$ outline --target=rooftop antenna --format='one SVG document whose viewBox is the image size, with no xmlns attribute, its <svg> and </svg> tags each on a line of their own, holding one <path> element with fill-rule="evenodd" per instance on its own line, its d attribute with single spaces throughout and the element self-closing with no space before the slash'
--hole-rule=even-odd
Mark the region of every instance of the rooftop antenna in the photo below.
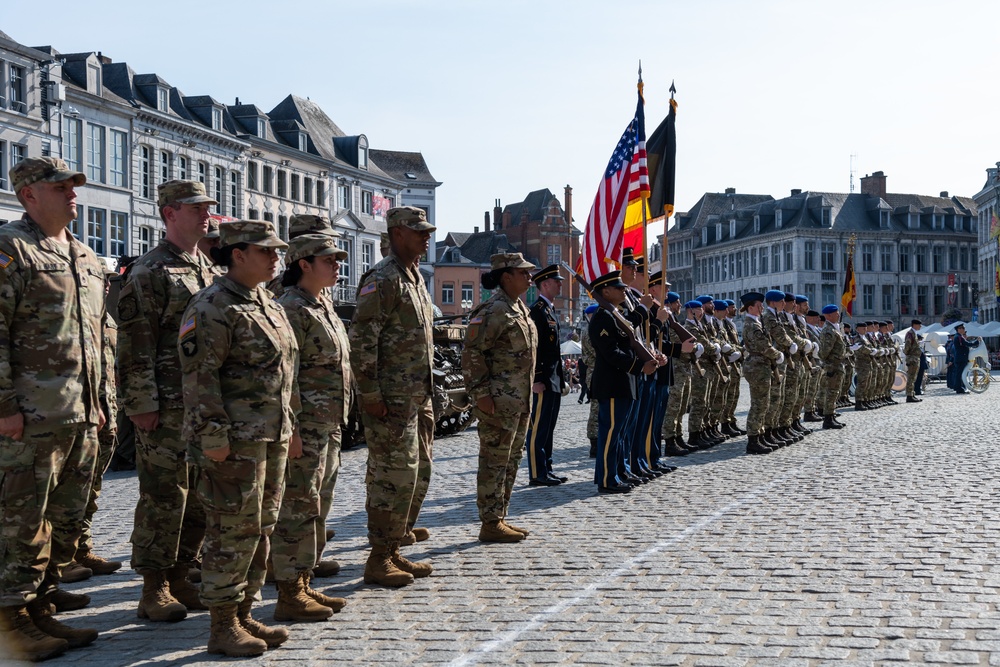
<svg viewBox="0 0 1000 667">
<path fill-rule="evenodd" d="M 857 165 L 858 157 L 857 153 L 852 153 L 850 157 L 850 193 L 854 193 L 855 189 L 855 176 L 857 172 Z"/>
</svg>

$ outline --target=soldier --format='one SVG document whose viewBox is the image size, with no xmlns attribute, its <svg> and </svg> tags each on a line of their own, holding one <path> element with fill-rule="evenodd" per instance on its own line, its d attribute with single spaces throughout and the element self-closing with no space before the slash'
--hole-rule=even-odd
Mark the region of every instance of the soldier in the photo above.
<svg viewBox="0 0 1000 667">
<path fill-rule="evenodd" d="M 333 227 L 329 219 L 321 216 L 309 214 L 296 214 L 291 217 L 289 221 L 288 236 L 289 240 L 308 234 L 323 234 L 336 238 L 340 236 Z M 282 275 L 278 275 L 268 282 L 267 289 L 273 293 L 276 298 L 280 296 L 284 289 Z"/>
<path fill-rule="evenodd" d="M 821 329 L 825 324 L 825 317 L 817 311 L 809 309 L 805 315 L 807 334 L 813 346 L 811 354 L 813 358 L 811 376 L 808 384 L 804 401 L 803 409 L 808 409 L 808 413 L 817 416 L 822 413 L 821 406 L 818 406 L 820 386 L 824 378 L 823 371 L 825 364 L 820 358 L 820 343 Z M 811 429 L 805 428 L 800 421 L 799 425 L 811 433 Z"/>
<path fill-rule="evenodd" d="M 798 343 L 790 337 L 782 320 L 784 320 L 785 294 L 778 290 L 769 290 L 765 295 L 765 307 L 761 311 L 760 322 L 772 343 L 783 356 L 783 361 L 777 364 L 779 375 L 771 384 L 767 412 L 764 420 L 765 428 L 760 440 L 768 447 L 782 447 L 792 444 L 796 440 L 782 436 L 781 430 L 780 413 L 786 390 L 785 386 L 788 369 L 794 367 L 793 355 L 798 352 Z"/>
<path fill-rule="evenodd" d="M 217 202 L 206 194 L 203 183 L 175 180 L 161 184 L 158 191 L 158 207 L 167 231 L 157 246 L 132 264 L 117 305 L 121 326 L 118 357 L 121 379 L 122 408 L 136 427 L 139 492 L 134 519 L 131 566 L 144 578 L 137 616 L 154 621 L 176 621 L 184 618 L 189 610 L 206 610 L 188 576 L 190 568 L 198 561 L 205 528 L 204 511 L 193 492 L 198 473 L 188 455 L 186 442 L 182 436 L 183 396 L 177 338 L 185 308 L 193 294 L 208 286 L 219 271 L 197 247 L 209 224 L 209 207 Z"/>
<path fill-rule="evenodd" d="M 406 206 L 391 209 L 387 215 L 391 253 L 360 278 L 354 321 L 349 333 L 352 365 L 360 392 L 369 453 L 366 481 L 367 491 L 368 535 L 372 548 L 365 567 L 364 581 L 397 588 L 432 573 L 431 564 L 410 562 L 399 554 L 399 545 L 413 528 L 428 488 L 431 473 L 434 420 L 432 401 L 433 337 L 431 299 L 418 269 L 419 258 L 427 251 L 432 227 L 422 209 Z"/>
<path fill-rule="evenodd" d="M 75 555 L 92 484 L 98 450 L 98 432 L 107 421 L 99 400 L 102 382 L 104 324 L 106 315 L 104 266 L 91 249 L 74 238 L 66 226 L 77 217 L 75 188 L 87 182 L 82 173 L 71 171 L 61 158 L 27 158 L 9 170 L 10 182 L 25 213 L 22 218 L 0 227 L 0 346 L 4 356 L 0 368 L 0 522 L 0 642 L 7 658 L 39 661 L 95 641 L 97 630 L 70 628 L 52 618 L 53 610 L 79 609 L 89 603 L 89 597 L 57 590 L 61 572 Z"/>
<path fill-rule="evenodd" d="M 533 309 L 529 311 L 520 298 L 528 290 L 534 265 L 526 261 L 520 253 L 502 253 L 491 256 L 491 271 L 482 275 L 482 286 L 495 293 L 471 313 L 462 360 L 463 372 L 470 397 L 476 402 L 473 411 L 479 421 L 480 448 L 477 481 L 477 505 L 481 524 L 479 541 L 507 543 L 522 541 L 530 532 L 506 522 L 506 518 L 527 431 L 532 400 L 540 395 L 533 391 L 532 383 L 537 377 L 536 353 L 545 347 L 539 344 Z"/>
<path fill-rule="evenodd" d="M 690 398 L 692 374 L 699 372 L 696 368 L 697 357 L 701 354 L 697 347 L 694 352 L 682 354 L 672 365 L 672 378 L 662 430 L 665 454 L 672 456 L 683 456 L 698 449 L 697 445 L 688 446 L 683 437 L 683 416 L 687 411 Z M 665 297 L 665 301 L 670 317 L 674 322 L 678 322 L 681 304 L 678 292 L 668 291 Z M 680 338 L 677 332 L 668 326 L 668 340 L 672 343 L 680 343 Z"/>
<path fill-rule="evenodd" d="M 800 418 L 805 410 L 804 421 L 809 422 L 817 422 L 823 419 L 816 414 L 817 405 L 816 401 L 822 376 L 822 364 L 819 357 L 820 320 L 822 315 L 817 311 L 810 309 L 808 297 L 801 295 L 796 295 L 796 321 L 804 338 L 809 341 L 810 346 L 808 354 L 811 360 L 812 367 L 806 380 L 799 404 L 794 414 L 793 427 L 807 435 L 813 431 L 804 426 Z"/>
<path fill-rule="evenodd" d="M 537 287 L 538 298 L 529 311 L 537 333 L 537 352 L 532 388 L 532 401 L 531 416 L 526 437 L 528 455 L 530 486 L 553 486 L 565 482 L 568 478 L 554 475 L 552 465 L 553 435 L 561 403 L 562 391 L 566 384 L 561 356 L 559 324 L 553 301 L 559 295 L 563 278 L 559 273 L 559 265 L 555 264 L 538 271 L 532 278 Z"/>
<path fill-rule="evenodd" d="M 219 222 L 215 217 L 210 217 L 208 229 L 205 235 L 198 242 L 197 246 L 199 251 L 207 257 L 211 257 L 211 249 L 219 247 L 219 240 L 220 236 L 219 227 Z"/>
<path fill-rule="evenodd" d="M 582 357 L 585 361 L 590 371 L 587 381 L 590 386 L 596 361 L 596 354 L 589 336 L 589 324 L 593 314 L 598 308 L 597 304 L 592 304 L 585 309 L 584 316 L 585 323 L 581 331 L 581 343 Z M 595 459 L 597 454 L 598 422 L 598 401 L 587 399 L 590 407 L 587 425 L 587 436 L 590 444 L 589 457 Z"/>
<path fill-rule="evenodd" d="M 643 454 L 652 471 L 664 473 L 673 472 L 676 467 L 661 462 L 663 434 L 662 434 L 674 364 L 669 357 L 666 364 L 658 368 L 654 378 L 649 420 L 645 430 Z M 651 343 L 654 350 L 661 352 L 664 346 L 670 345 L 667 333 L 669 326 L 667 322 L 671 315 L 668 307 L 659 303 L 663 297 L 664 283 L 662 270 L 649 275 L 648 284 L 650 294 L 654 296 L 653 316 L 651 323 Z"/>
<path fill-rule="evenodd" d="M 746 352 L 742 347 L 739 334 L 733 320 L 736 314 L 735 300 L 725 299 L 725 309 L 718 305 L 715 310 L 717 318 L 722 326 L 727 343 L 731 346 L 727 359 L 730 365 L 730 381 L 727 385 L 724 399 L 725 405 L 722 411 L 722 425 L 720 429 L 723 433 L 732 437 L 746 435 L 747 431 L 739 427 L 735 415 L 739 400 L 742 371 Z"/>
<path fill-rule="evenodd" d="M 801 441 L 806 433 L 807 429 L 799 429 L 794 424 L 800 406 L 802 393 L 810 375 L 810 364 L 807 358 L 811 352 L 813 346 L 800 328 L 796 316 L 795 295 L 790 292 L 785 294 L 784 309 L 777 319 L 785 329 L 788 336 L 796 343 L 798 351 L 792 355 L 795 363 L 790 363 L 786 369 L 785 385 L 783 389 L 781 408 L 778 417 L 778 434 L 785 439 L 795 442 Z"/>
<path fill-rule="evenodd" d="M 858 338 L 850 348 L 855 354 L 855 368 L 857 375 L 857 379 L 855 391 L 855 411 L 863 411 L 871 409 L 869 401 L 869 393 L 873 369 L 872 370 L 874 356 L 877 352 L 868 336 L 868 322 L 859 322 L 856 326 Z"/>
<path fill-rule="evenodd" d="M 837 407 L 849 407 L 851 404 L 850 391 L 852 383 L 854 379 L 855 357 L 855 353 L 852 347 L 856 338 L 856 334 L 849 323 L 844 322 L 840 322 L 841 328 L 841 334 L 844 339 L 846 347 L 846 354 L 844 362 L 845 368 L 845 374 L 840 391 Z"/>
<path fill-rule="evenodd" d="M 716 370 L 717 361 L 714 357 L 717 345 L 702 323 L 704 315 L 703 303 L 701 299 L 695 299 L 684 304 L 688 315 L 685 326 L 694 336 L 702 351 L 706 354 L 707 362 L 704 368 L 705 374 L 692 374 L 690 409 L 688 417 L 689 443 L 701 449 L 709 448 L 723 441 L 707 431 L 709 417 L 710 403 L 715 385 L 719 379 L 720 374 Z"/>
<path fill-rule="evenodd" d="M 741 302 L 746 312 L 743 330 L 743 343 L 747 353 L 743 371 L 750 389 L 751 401 L 747 421 L 748 442 L 746 452 L 750 454 L 765 454 L 773 451 L 769 443 L 763 439 L 766 429 L 766 421 L 774 376 L 774 370 L 784 362 L 784 354 L 775 347 L 761 323 L 762 304 L 766 296 L 758 292 L 750 292 L 741 296 Z"/>
<path fill-rule="evenodd" d="M 734 350 L 716 316 L 716 307 L 720 308 L 724 312 L 728 309 L 728 305 L 723 301 L 707 296 L 697 299 L 703 302 L 703 308 L 704 312 L 703 323 L 714 346 L 718 346 L 717 362 L 711 366 L 716 373 L 716 378 L 709 401 L 708 434 L 714 437 L 719 443 L 732 436 L 721 430 L 722 417 L 726 407 L 726 398 L 727 388 L 731 383 L 731 364 L 728 360 Z M 740 382 L 737 376 L 736 383 Z"/>
<path fill-rule="evenodd" d="M 228 270 L 191 299 L 183 316 L 178 338 L 184 405 L 183 436 L 199 473 L 197 492 L 205 511 L 206 522 L 200 598 L 212 613 L 208 652 L 237 657 L 257 655 L 288 640 L 285 628 L 270 628 L 253 619 L 250 609 L 264 582 L 270 536 L 276 524 L 284 483 L 288 449 L 300 407 L 296 377 L 298 346 L 285 313 L 262 285 L 272 278 L 278 265 L 277 248 L 286 248 L 268 221 L 241 221 L 220 224 L 220 246 L 212 253 L 217 264 Z"/>
<path fill-rule="evenodd" d="M 840 389 L 843 383 L 843 370 L 847 347 L 839 329 L 840 314 L 837 306 L 830 304 L 822 308 L 822 315 L 827 319 L 821 333 L 819 357 L 823 364 L 823 387 L 820 393 L 822 400 L 821 412 L 823 417 L 823 429 L 836 429 L 843 428 L 843 424 L 836 419 L 835 408 Z"/>
<path fill-rule="evenodd" d="M 345 599 L 326 596 L 310 588 L 310 578 L 325 544 L 324 483 L 333 475 L 327 471 L 329 464 L 339 468 L 342 426 L 350 409 L 353 376 L 349 361 L 349 344 L 345 328 L 325 293 L 339 281 L 339 262 L 347 258 L 347 253 L 338 248 L 335 236 L 325 234 L 303 234 L 291 240 L 285 258 L 286 268 L 282 277 L 283 293 L 277 300 L 284 309 L 299 347 L 298 383 L 299 399 L 302 409 L 298 417 L 298 427 L 290 442 L 286 485 L 272 542 L 271 559 L 278 596 L 273 618 L 279 621 L 322 621 L 346 605 Z M 339 570 L 339 563 L 333 561 L 334 569 Z"/>
<path fill-rule="evenodd" d="M 906 389 L 907 395 L 906 402 L 911 403 L 921 402 L 923 400 L 915 397 L 915 391 L 916 380 L 920 366 L 922 351 L 920 346 L 918 333 L 922 327 L 922 321 L 915 319 L 911 321 L 911 326 L 905 335 L 904 342 L 903 353 L 905 357 L 907 373 L 907 384 Z"/>
</svg>

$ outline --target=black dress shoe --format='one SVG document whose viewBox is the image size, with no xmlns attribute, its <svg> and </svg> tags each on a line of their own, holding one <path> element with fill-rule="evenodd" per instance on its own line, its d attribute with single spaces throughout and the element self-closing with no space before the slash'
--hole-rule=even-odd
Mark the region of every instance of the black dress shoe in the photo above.
<svg viewBox="0 0 1000 667">
<path fill-rule="evenodd" d="M 555 486 L 561 484 L 558 480 L 545 478 L 543 479 L 531 479 L 529 482 L 529 486 Z"/>
<path fill-rule="evenodd" d="M 648 479 L 639 476 L 632 473 L 627 473 L 621 476 L 622 480 L 633 485 L 637 485 L 647 483 Z"/>
<path fill-rule="evenodd" d="M 568 481 L 568 477 L 561 476 L 557 476 L 551 473 L 547 474 L 547 479 L 556 481 L 561 484 Z"/>
<path fill-rule="evenodd" d="M 598 486 L 598 492 L 602 494 L 619 494 L 632 492 L 632 487 L 625 485 L 612 485 L 608 486 Z"/>
<path fill-rule="evenodd" d="M 917 403 L 922 402 L 922 399 L 919 399 L 915 397 L 907 397 L 906 400 L 907 403 Z"/>
<path fill-rule="evenodd" d="M 665 473 L 669 473 L 677 470 L 677 466 L 668 465 L 658 462 L 654 466 L 655 469 L 661 472 Z"/>
</svg>

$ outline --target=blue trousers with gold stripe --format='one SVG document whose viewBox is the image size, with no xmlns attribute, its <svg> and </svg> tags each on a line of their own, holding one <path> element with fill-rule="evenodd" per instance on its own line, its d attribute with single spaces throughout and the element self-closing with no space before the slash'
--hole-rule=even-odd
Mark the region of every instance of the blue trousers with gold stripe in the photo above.
<svg viewBox="0 0 1000 667">
<path fill-rule="evenodd" d="M 610 399 L 599 400 L 598 417 L 598 447 L 595 471 L 595 484 L 604 487 L 623 484 L 619 474 L 624 468 L 630 441 L 629 433 L 627 427 L 634 401 L 630 399 Z"/>
<path fill-rule="evenodd" d="M 562 393 L 547 389 L 541 393 L 532 393 L 532 408 L 526 440 L 529 475 L 531 480 L 545 480 L 552 472 L 553 434 L 561 403 Z"/>
<path fill-rule="evenodd" d="M 634 425 L 631 430 L 631 443 L 628 462 L 630 471 L 635 472 L 639 470 L 648 471 L 650 467 L 647 443 L 652 420 L 654 397 L 656 386 L 655 379 L 645 375 L 637 380 L 637 390 L 638 398 L 633 407 L 635 414 Z"/>
<path fill-rule="evenodd" d="M 650 464 L 654 466 L 659 462 L 662 452 L 662 429 L 669 397 L 670 386 L 666 384 L 658 385 L 654 382 L 653 404 L 651 424 L 651 428 L 646 437 L 646 456 Z"/>
</svg>

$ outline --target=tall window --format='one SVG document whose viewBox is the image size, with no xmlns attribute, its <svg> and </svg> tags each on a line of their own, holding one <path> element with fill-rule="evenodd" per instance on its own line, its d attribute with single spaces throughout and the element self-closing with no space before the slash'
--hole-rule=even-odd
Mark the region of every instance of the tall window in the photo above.
<svg viewBox="0 0 1000 667">
<path fill-rule="evenodd" d="M 0 190 L 7 190 L 12 187 L 12 184 L 8 184 L 8 171 L 9 169 L 7 165 L 7 142 L 0 140 Z"/>
<path fill-rule="evenodd" d="M 300 176 L 297 174 L 292 174 L 290 178 L 290 198 L 294 201 L 300 201 Z"/>
<path fill-rule="evenodd" d="M 900 315 L 910 315 L 912 306 L 911 301 L 911 285 L 900 285 Z"/>
<path fill-rule="evenodd" d="M 69 229 L 72 235 L 79 240 L 83 241 L 83 228 L 84 206 L 77 206 L 78 213 L 76 218 L 70 222 Z"/>
<path fill-rule="evenodd" d="M 127 157 L 128 153 L 127 134 L 124 132 L 113 130 L 111 132 L 111 145 L 109 169 L 111 184 L 120 187 L 127 187 Z"/>
<path fill-rule="evenodd" d="M 87 180 L 100 183 L 104 181 L 105 143 L 105 128 L 98 125 L 88 124 L 87 147 L 87 167 L 86 172 Z"/>
<path fill-rule="evenodd" d="M 152 181 L 151 166 L 151 150 L 146 146 L 140 148 L 139 170 L 140 180 L 140 195 L 147 199 L 151 198 Z"/>
<path fill-rule="evenodd" d="M 139 228 L 138 254 L 141 255 L 145 254 L 150 251 L 151 241 L 151 231 L 149 227 L 143 226 Z"/>
<path fill-rule="evenodd" d="M 224 186 L 224 170 L 220 167 L 214 167 L 214 198 L 219 202 L 216 207 L 216 212 L 221 215 L 225 215 L 225 209 L 224 205 L 226 200 Z"/>
<path fill-rule="evenodd" d="M 832 303 L 839 302 L 839 294 L 837 299 L 835 299 L 835 291 L 837 290 L 837 286 L 833 284 L 828 284 L 826 283 L 821 285 L 822 295 L 822 303 Z"/>
<path fill-rule="evenodd" d="M 784 245 L 784 254 L 785 258 L 784 271 L 790 271 L 794 269 L 793 260 L 793 244 L 790 242 L 786 242 Z"/>
<path fill-rule="evenodd" d="M 806 241 L 804 244 L 804 257 L 803 255 L 804 264 L 803 269 L 810 271 L 815 270 L 814 264 L 815 248 L 815 241 Z"/>
<path fill-rule="evenodd" d="M 76 119 L 64 119 L 63 144 L 63 158 L 71 170 L 82 171 L 82 148 L 81 144 L 82 122 Z"/>
<path fill-rule="evenodd" d="M 278 234 L 281 239 L 288 239 L 288 217 L 284 215 L 278 215 Z"/>
<path fill-rule="evenodd" d="M 178 173 L 178 178 L 181 180 L 189 180 L 190 175 L 189 170 L 189 161 L 187 157 L 183 156 L 179 156 L 177 161 Z"/>
<path fill-rule="evenodd" d="M 247 189 L 252 190 L 258 190 L 258 163 L 250 160 L 247 165 Z"/>
<path fill-rule="evenodd" d="M 12 65 L 9 68 L 9 99 L 8 108 L 14 112 L 26 114 L 28 110 L 26 102 L 25 79 L 25 71 L 23 67 Z"/>
<path fill-rule="evenodd" d="M 261 189 L 265 194 L 273 194 L 273 168 L 269 166 L 265 165 L 262 170 Z"/>
<path fill-rule="evenodd" d="M 350 210 L 350 189 L 348 185 L 344 184 L 338 186 L 338 208 L 348 210 Z"/>
<path fill-rule="evenodd" d="M 218 131 L 222 130 L 222 121 L 223 115 L 222 110 L 217 108 L 212 108 L 212 129 Z"/>
<path fill-rule="evenodd" d="M 363 214 L 372 215 L 373 209 L 373 192 L 365 190 L 362 192 L 361 211 Z"/>
<path fill-rule="evenodd" d="M 892 264 L 891 260 L 892 256 L 892 246 L 888 244 L 882 244 L 880 247 L 880 255 L 881 257 L 880 270 L 884 272 L 888 272 L 892 270 Z"/>
<path fill-rule="evenodd" d="M 157 110 L 164 113 L 168 112 L 169 93 L 166 88 L 159 87 L 157 90 Z"/>
<path fill-rule="evenodd" d="M 208 179 L 208 167 L 207 163 L 203 162 L 198 162 L 198 181 L 204 185 L 206 185 L 206 189 L 207 191 Z"/>
<path fill-rule="evenodd" d="M 944 246 L 935 246 L 932 250 L 932 272 L 937 273 L 941 273 L 945 271 L 944 258 Z"/>
<path fill-rule="evenodd" d="M 442 304 L 446 304 L 450 305 L 455 303 L 454 294 L 454 283 L 442 283 Z"/>
<path fill-rule="evenodd" d="M 307 204 L 312 204 L 313 200 L 313 179 L 307 177 L 304 178 L 303 195 L 303 201 Z"/>
<path fill-rule="evenodd" d="M 836 245 L 831 242 L 823 242 L 821 246 L 821 271 L 830 272 L 835 270 L 835 261 Z"/>
<path fill-rule="evenodd" d="M 97 255 L 101 256 L 105 254 L 106 211 L 98 208 L 88 207 L 87 242 Z"/>
<path fill-rule="evenodd" d="M 960 255 L 960 270 L 965 271 L 969 270 L 969 259 L 970 255 L 968 247 L 964 245 L 960 247 L 959 257 Z"/>
<path fill-rule="evenodd" d="M 466 301 L 473 302 L 473 283 L 463 283 L 461 290 L 461 297 L 462 301 Z"/>
<path fill-rule="evenodd" d="M 110 222 L 108 230 L 109 248 L 109 257 L 120 257 L 126 254 L 126 246 L 128 214 L 124 212 L 111 211 Z"/>
<path fill-rule="evenodd" d="M 893 314 L 893 293 L 894 289 L 892 285 L 882 285 L 882 314 L 889 315 Z"/>
<path fill-rule="evenodd" d="M 361 272 L 363 273 L 368 271 L 372 267 L 374 256 L 374 245 L 368 242 L 362 243 L 361 266 Z"/>
<path fill-rule="evenodd" d="M 901 245 L 899 248 L 899 272 L 910 272 L 910 245 Z"/>
<path fill-rule="evenodd" d="M 862 265 L 861 270 L 869 272 L 874 270 L 874 244 L 862 244 Z"/>
<path fill-rule="evenodd" d="M 171 154 L 167 151 L 159 151 L 160 163 L 160 182 L 161 184 L 171 180 Z"/>
<path fill-rule="evenodd" d="M 862 286 L 862 308 L 865 313 L 873 313 L 874 309 L 874 285 L 867 284 Z"/>
<path fill-rule="evenodd" d="M 287 173 L 282 170 L 277 170 L 277 196 L 283 198 L 287 197 Z"/>
<path fill-rule="evenodd" d="M 340 275 L 344 280 L 344 286 L 352 286 L 356 285 L 353 275 L 352 266 L 354 256 L 351 239 L 345 238 L 339 238 L 337 242 L 339 247 L 347 253 L 347 257 L 340 261 Z M 341 300 L 346 300 L 348 293 L 342 290 Z M 354 294 L 349 294 L 350 298 L 353 298 Z"/>
<path fill-rule="evenodd" d="M 11 144 L 11 165 L 15 166 L 25 159 L 27 150 L 25 145 L 20 144 Z"/>
<path fill-rule="evenodd" d="M 915 268 L 916 272 L 927 272 L 928 268 L 927 254 L 928 248 L 926 245 L 917 245 L 915 249 Z"/>
<path fill-rule="evenodd" d="M 928 287 L 923 285 L 917 285 L 917 302 L 916 306 L 917 310 L 917 315 L 928 315 Z"/>
<path fill-rule="evenodd" d="M 325 181 L 320 180 L 316 182 L 316 204 L 320 206 L 325 206 L 326 194 Z"/>
<path fill-rule="evenodd" d="M 950 271 L 957 271 L 959 266 L 958 261 L 958 251 L 957 246 L 951 245 L 948 248 L 948 265 Z"/>
<path fill-rule="evenodd" d="M 816 288 L 815 284 L 810 284 L 808 283 L 804 285 L 804 290 L 803 294 L 808 298 L 811 303 L 818 303 L 816 296 Z"/>
<path fill-rule="evenodd" d="M 768 267 L 769 253 L 767 248 L 760 248 L 760 274 L 766 274 L 769 272 Z"/>
<path fill-rule="evenodd" d="M 262 118 L 258 118 L 257 123 L 257 136 L 260 138 L 266 138 L 266 121 Z"/>
<path fill-rule="evenodd" d="M 933 296 L 934 314 L 940 315 L 945 311 L 945 286 L 934 286 L 933 291 Z"/>
<path fill-rule="evenodd" d="M 239 173 L 234 171 L 230 173 L 229 186 L 229 211 L 231 216 L 239 217 L 239 207 L 238 203 L 239 185 Z"/>
<path fill-rule="evenodd" d="M 780 248 L 777 244 L 772 247 L 771 259 L 772 267 L 772 271 L 777 273 L 781 271 L 780 254 Z"/>
<path fill-rule="evenodd" d="M 561 244 L 547 244 L 547 265 L 559 264 L 561 261 Z"/>
</svg>

